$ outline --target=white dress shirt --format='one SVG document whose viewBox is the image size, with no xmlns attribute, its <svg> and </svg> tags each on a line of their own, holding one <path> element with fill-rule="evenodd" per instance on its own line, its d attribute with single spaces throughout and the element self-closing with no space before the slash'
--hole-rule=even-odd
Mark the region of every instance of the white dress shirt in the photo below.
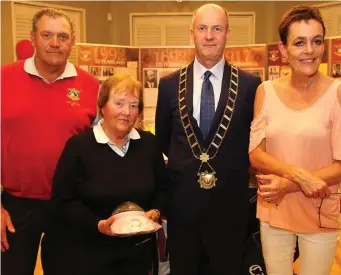
<svg viewBox="0 0 341 275">
<path fill-rule="evenodd" d="M 208 70 L 204 66 L 200 64 L 196 57 L 195 57 L 193 68 L 193 116 L 196 120 L 199 127 L 200 125 L 200 115 L 201 93 L 202 85 L 204 78 L 204 73 Z M 219 100 L 221 92 L 225 61 L 224 55 L 221 60 L 213 67 L 209 70 L 212 74 L 209 79 L 212 84 L 214 92 L 215 110 L 216 110 Z"/>
<path fill-rule="evenodd" d="M 128 139 L 126 143 L 122 146 L 119 146 L 109 140 L 102 127 L 103 119 L 101 119 L 93 128 L 94 135 L 97 142 L 98 143 L 104 144 L 108 144 L 111 149 L 120 156 L 124 157 L 128 150 L 130 142 L 130 139 L 137 140 L 135 139 L 140 139 L 140 135 L 136 129 L 134 127 L 128 134 Z"/>
</svg>

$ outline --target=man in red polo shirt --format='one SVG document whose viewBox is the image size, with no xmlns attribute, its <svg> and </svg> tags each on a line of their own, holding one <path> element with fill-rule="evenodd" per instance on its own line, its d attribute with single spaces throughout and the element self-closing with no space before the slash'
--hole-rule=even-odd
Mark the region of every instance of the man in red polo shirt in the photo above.
<svg viewBox="0 0 341 275">
<path fill-rule="evenodd" d="M 34 15 L 32 23 L 31 40 L 36 52 L 33 57 L 6 65 L 1 67 L 1 87 L 2 93 L 1 120 L 1 148 L 2 152 L 1 183 L 3 189 L 1 199 L 1 239 L 2 261 L 1 270 L 3 275 L 10 275 L 33 274 L 41 235 L 48 224 L 47 220 L 48 200 L 50 199 L 52 180 L 56 164 L 66 141 L 74 134 L 91 126 L 96 116 L 96 102 L 99 85 L 98 80 L 86 72 L 76 67 L 67 61 L 75 39 L 74 27 L 71 20 L 63 11 L 54 9 L 43 9 Z"/>
</svg>

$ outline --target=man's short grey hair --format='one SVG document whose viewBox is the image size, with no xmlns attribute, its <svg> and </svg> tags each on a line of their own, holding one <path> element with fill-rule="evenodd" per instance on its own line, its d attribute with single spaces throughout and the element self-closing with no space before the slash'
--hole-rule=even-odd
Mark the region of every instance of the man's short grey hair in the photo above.
<svg viewBox="0 0 341 275">
<path fill-rule="evenodd" d="M 75 36 L 75 27 L 73 22 L 69 16 L 63 11 L 60 9 L 50 8 L 46 8 L 37 12 L 33 17 L 32 22 L 32 26 L 31 31 L 35 33 L 37 30 L 37 23 L 42 17 L 46 15 L 46 16 L 51 17 L 55 19 L 61 17 L 65 18 L 68 22 L 70 26 L 71 32 L 71 37 L 74 38 Z"/>
<path fill-rule="evenodd" d="M 216 8 L 221 8 L 224 12 L 226 16 L 227 25 L 226 26 L 227 31 L 229 28 L 229 15 L 227 10 L 220 6 L 216 4 L 206 4 L 194 10 L 192 18 L 192 28 L 194 28 L 194 23 L 197 11 L 204 6 L 209 6 L 207 5 L 218 7 Z"/>
</svg>

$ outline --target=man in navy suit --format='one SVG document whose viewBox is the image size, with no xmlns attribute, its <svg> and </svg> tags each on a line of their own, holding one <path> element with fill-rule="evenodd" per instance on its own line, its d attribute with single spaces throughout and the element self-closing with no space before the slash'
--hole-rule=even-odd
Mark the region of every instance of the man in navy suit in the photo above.
<svg viewBox="0 0 341 275">
<path fill-rule="evenodd" d="M 238 275 L 241 271 L 243 255 L 242 246 L 246 238 L 248 218 L 248 169 L 249 165 L 248 150 L 250 126 L 253 115 L 253 105 L 256 88 L 261 82 L 260 78 L 243 71 L 228 63 L 224 58 L 224 49 L 229 33 L 228 13 L 220 6 L 213 4 L 205 4 L 194 12 L 191 34 L 195 44 L 196 54 L 194 62 L 160 80 L 156 117 L 156 134 L 158 142 L 168 159 L 168 171 L 171 182 L 171 187 L 168 217 L 168 248 L 170 255 L 170 270 L 172 275 Z"/>
</svg>

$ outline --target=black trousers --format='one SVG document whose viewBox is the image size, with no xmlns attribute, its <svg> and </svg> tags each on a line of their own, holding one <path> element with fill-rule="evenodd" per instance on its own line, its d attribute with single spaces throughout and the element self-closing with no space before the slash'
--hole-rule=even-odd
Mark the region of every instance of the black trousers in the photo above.
<svg viewBox="0 0 341 275">
<path fill-rule="evenodd" d="M 58 232 L 46 232 L 42 241 L 42 259 L 44 275 L 103 275 L 107 274 L 112 275 L 149 275 L 152 269 L 153 249 L 155 246 L 155 238 L 142 236 L 138 238 L 132 237 L 125 238 L 120 239 L 115 242 L 114 237 L 106 237 L 106 240 L 80 232 L 75 232 L 70 228 L 61 234 Z"/>
<path fill-rule="evenodd" d="M 34 272 L 41 236 L 44 231 L 47 221 L 47 214 L 49 207 L 49 201 L 21 198 L 13 196 L 4 191 L 2 194 L 2 206 L 9 212 L 13 224 L 15 228 L 15 233 L 11 233 L 7 231 L 7 237 L 9 244 L 9 249 L 6 251 L 1 253 L 1 275 L 32 275 Z"/>
<path fill-rule="evenodd" d="M 168 229 L 167 247 L 169 252 L 170 268 L 171 275 L 239 275 L 241 271 L 243 260 L 243 245 L 246 236 L 247 230 L 246 226 L 237 228 L 230 227 L 225 229 L 223 228 L 206 226 L 202 227 L 184 227 L 172 228 L 171 225 Z"/>
</svg>

